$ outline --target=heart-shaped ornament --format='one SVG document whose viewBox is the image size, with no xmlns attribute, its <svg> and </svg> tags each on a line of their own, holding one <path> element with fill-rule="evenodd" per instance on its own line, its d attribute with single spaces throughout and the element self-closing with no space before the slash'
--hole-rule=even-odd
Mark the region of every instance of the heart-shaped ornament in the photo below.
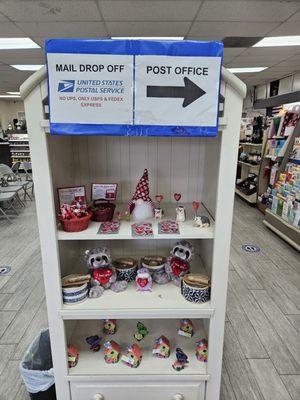
<svg viewBox="0 0 300 400">
<path fill-rule="evenodd" d="M 163 199 L 164 198 L 163 195 L 156 195 L 155 197 L 156 201 L 160 203 Z"/>
<path fill-rule="evenodd" d="M 194 210 L 198 210 L 199 206 L 200 203 L 195 201 L 193 201 L 193 204 L 192 202 Z"/>
<path fill-rule="evenodd" d="M 180 201 L 181 198 L 181 194 L 179 193 L 174 193 L 174 198 L 176 201 L 176 202 Z"/>
<path fill-rule="evenodd" d="M 148 279 L 146 278 L 138 278 L 137 280 L 137 284 L 141 287 L 143 288 L 144 287 L 148 284 Z"/>
</svg>

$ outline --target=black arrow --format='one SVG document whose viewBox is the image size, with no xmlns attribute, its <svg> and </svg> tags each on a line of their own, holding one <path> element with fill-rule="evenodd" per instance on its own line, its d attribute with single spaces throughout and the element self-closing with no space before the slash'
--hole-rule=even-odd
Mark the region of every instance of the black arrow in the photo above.
<svg viewBox="0 0 300 400">
<path fill-rule="evenodd" d="M 188 78 L 184 77 L 184 86 L 147 86 L 147 97 L 164 98 L 185 98 L 182 105 L 183 109 L 205 94 L 207 93 Z"/>
</svg>

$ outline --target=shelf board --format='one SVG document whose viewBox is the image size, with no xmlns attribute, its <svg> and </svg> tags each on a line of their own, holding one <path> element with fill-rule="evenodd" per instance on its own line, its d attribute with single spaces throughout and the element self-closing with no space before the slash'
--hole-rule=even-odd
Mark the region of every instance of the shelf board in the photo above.
<svg viewBox="0 0 300 400">
<path fill-rule="evenodd" d="M 183 316 L 189 318 L 210 318 L 214 312 L 210 302 L 199 304 L 190 302 L 184 299 L 180 292 L 180 288 L 175 286 L 172 282 L 163 285 L 159 285 L 154 283 L 151 292 L 141 292 L 137 290 L 134 282 L 131 282 L 125 291 L 120 293 L 115 293 L 111 290 L 107 289 L 100 298 L 88 299 L 81 303 L 76 305 L 63 305 L 60 314 L 63 319 L 90 319 L 113 318 L 154 318 L 158 319 L 169 318 L 182 318 Z"/>
<path fill-rule="evenodd" d="M 111 339 L 120 344 L 123 354 L 128 344 L 133 343 L 138 343 L 142 351 L 142 360 L 139 368 L 131 368 L 127 366 L 120 361 L 116 364 L 106 364 L 104 360 L 103 344 L 104 338 L 101 341 L 101 348 L 99 352 L 92 352 L 89 348 L 85 341 L 86 337 L 97 334 L 101 337 L 102 321 L 91 321 L 77 322 L 69 341 L 73 345 L 78 349 L 79 355 L 78 364 L 73 368 L 69 368 L 68 380 L 77 380 L 82 377 L 88 378 L 100 376 L 104 378 L 107 376 L 116 376 L 116 380 L 123 376 L 150 376 L 159 378 L 166 377 L 174 380 L 181 376 L 189 377 L 193 376 L 199 380 L 208 380 L 209 376 L 207 372 L 207 364 L 202 362 L 198 361 L 195 355 L 195 344 L 197 340 L 207 336 L 206 335 L 200 320 L 193 320 L 195 332 L 193 338 L 185 338 L 177 334 L 179 322 L 178 320 L 168 320 L 158 323 L 154 320 L 148 320 L 142 319 L 143 323 L 147 326 L 149 333 L 141 342 L 137 342 L 133 336 L 136 331 L 137 320 L 117 320 L 118 328 L 116 334 L 105 338 L 107 340 Z M 155 339 L 163 334 L 170 340 L 171 348 L 170 358 L 162 359 L 152 356 L 152 349 Z M 176 371 L 172 368 L 172 364 L 175 360 L 175 351 L 176 347 L 180 347 L 188 356 L 189 362 L 188 366 L 181 371 Z"/>
<path fill-rule="evenodd" d="M 57 236 L 58 240 L 122 240 L 165 239 L 210 239 L 214 238 L 214 221 L 205 208 L 201 205 L 198 211 L 198 215 L 203 215 L 208 216 L 211 222 L 211 227 L 202 229 L 193 225 L 193 220 L 194 212 L 191 204 L 181 204 L 185 206 L 187 217 L 186 221 L 179 223 L 180 234 L 158 234 L 158 220 L 152 219 L 147 220 L 147 222 L 151 222 L 153 226 L 153 231 L 154 233 L 152 237 L 142 238 L 132 237 L 131 230 L 131 225 L 135 222 L 131 221 L 126 221 L 122 220 L 119 233 L 110 235 L 97 233 L 100 226 L 100 222 L 95 222 L 91 221 L 88 228 L 84 231 L 80 232 L 64 232 L 59 226 Z M 165 214 L 163 219 L 175 219 L 175 213 L 176 203 L 161 203 Z M 116 210 L 126 210 L 126 205 L 117 205 Z"/>
<path fill-rule="evenodd" d="M 257 200 L 257 192 L 253 193 L 255 194 L 247 195 L 245 194 L 237 188 L 235 188 L 235 193 L 239 196 L 241 197 L 249 203 L 252 204 L 256 204 Z"/>
<path fill-rule="evenodd" d="M 241 161 L 239 159 L 238 163 L 244 165 L 248 166 L 249 167 L 258 167 L 261 165 L 257 164 L 255 165 Z"/>
<path fill-rule="evenodd" d="M 290 136 L 275 136 L 271 137 L 268 137 L 267 140 L 284 140 L 288 138 Z"/>
<path fill-rule="evenodd" d="M 242 146 L 246 145 L 244 146 L 257 147 L 261 147 L 262 145 L 262 143 L 257 144 L 255 143 L 246 143 L 240 142 L 239 144 Z"/>
<path fill-rule="evenodd" d="M 269 210 L 270 209 L 266 209 L 266 213 L 270 215 L 281 222 L 284 225 L 291 229 L 300 234 L 300 229 L 299 229 L 293 225 L 283 219 L 283 218 Z"/>
</svg>

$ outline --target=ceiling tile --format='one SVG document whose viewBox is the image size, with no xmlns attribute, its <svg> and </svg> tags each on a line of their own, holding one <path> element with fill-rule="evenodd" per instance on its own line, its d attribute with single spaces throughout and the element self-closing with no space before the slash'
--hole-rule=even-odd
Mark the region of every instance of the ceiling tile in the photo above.
<svg viewBox="0 0 300 400">
<path fill-rule="evenodd" d="M 176 22 L 163 22 L 159 21 L 155 22 L 124 22 L 110 21 L 106 23 L 108 30 L 110 36 L 171 36 L 185 36 L 190 26 L 190 22 L 182 22 L 184 21 Z"/>
<path fill-rule="evenodd" d="M 29 36 L 33 37 L 33 36 L 42 38 L 61 37 L 83 37 L 87 36 L 92 37 L 106 37 L 106 32 L 104 24 L 101 22 L 91 22 L 87 23 L 83 22 L 63 22 L 65 23 L 57 22 L 43 22 L 39 23 L 31 22 L 20 22 L 16 24 Z"/>
<path fill-rule="evenodd" d="M 299 10 L 299 2 L 295 1 L 283 3 L 279 1 L 273 1 L 271 7 L 269 1 L 226 1 L 226 5 L 221 1 L 210 1 L 205 1 L 200 10 L 197 20 L 206 21 L 223 21 L 258 22 L 262 21 L 267 22 L 280 22 L 284 21 L 294 13 Z"/>
<path fill-rule="evenodd" d="M 291 56 L 295 55 L 300 54 L 300 46 L 288 46 L 286 47 L 252 47 L 246 50 L 243 54 L 243 56 L 249 55 L 252 56 L 257 56 L 262 55 L 267 56 L 265 55 L 271 56 L 273 55 L 278 56 L 280 55 Z"/>
<path fill-rule="evenodd" d="M 299 21 L 295 22 L 291 22 L 287 21 L 287 22 L 281 24 L 275 29 L 269 32 L 267 36 L 276 36 L 295 35 L 299 35 L 300 33 Z"/>
<path fill-rule="evenodd" d="M 238 57 L 236 58 L 235 58 L 230 62 L 230 66 L 233 67 L 268 67 L 274 65 L 275 62 L 273 61 L 262 61 L 254 60 L 256 59 L 246 61 L 242 60 Z"/>
<path fill-rule="evenodd" d="M 182 1 L 154 1 L 150 0 L 144 1 L 139 1 L 135 0 L 129 1 L 99 1 L 100 8 L 104 19 L 107 21 L 163 21 L 191 21 L 195 18 L 201 2 L 188 0 Z"/>
<path fill-rule="evenodd" d="M 197 21 L 193 23 L 190 33 L 190 35 L 204 35 L 208 32 L 212 35 L 223 35 L 223 37 L 228 36 L 264 36 L 278 25 L 278 23 L 262 23 L 252 22 L 254 23 L 246 22 L 234 22 L 236 23 L 228 22 L 218 22 L 214 21 L 210 22 L 204 22 Z"/>
<path fill-rule="evenodd" d="M 289 18 L 288 22 L 291 22 L 300 21 L 300 9 L 299 11 Z"/>
<path fill-rule="evenodd" d="M 224 55 L 227 56 L 237 56 L 244 52 L 247 49 L 245 48 L 224 48 Z"/>
<path fill-rule="evenodd" d="M 8 18 L 6 17 L 2 14 L 1 13 L 0 11 L 0 22 L 9 22 Z"/>
<path fill-rule="evenodd" d="M 17 27 L 14 23 L 10 22 L 1 22 L 0 25 L 0 37 L 5 37 L 3 38 L 12 37 L 23 37 L 25 36 L 23 31 Z"/>
<path fill-rule="evenodd" d="M 185 36 L 185 39 L 189 40 L 202 41 L 222 41 L 223 37 L 223 35 L 213 35 L 209 36 L 205 35 L 197 36 L 199 35 L 191 35 L 189 34 Z"/>
<path fill-rule="evenodd" d="M 0 12 L 1 12 L 13 21 L 24 22 L 32 22 L 75 21 L 99 21 L 101 18 L 98 8 L 95 2 L 90 0 L 80 1 L 51 1 L 47 0 L 41 1 L 17 1 L 12 1 L 0 2 Z"/>
</svg>

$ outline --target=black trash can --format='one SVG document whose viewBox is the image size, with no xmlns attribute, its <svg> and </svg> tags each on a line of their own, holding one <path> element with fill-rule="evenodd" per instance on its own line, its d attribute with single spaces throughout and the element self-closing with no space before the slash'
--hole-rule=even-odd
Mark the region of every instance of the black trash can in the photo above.
<svg viewBox="0 0 300 400">
<path fill-rule="evenodd" d="M 50 330 L 46 329 L 41 331 L 31 344 L 25 353 L 20 364 L 20 372 L 31 400 L 57 400 L 56 396 L 54 380 L 53 367 L 49 331 Z"/>
</svg>

